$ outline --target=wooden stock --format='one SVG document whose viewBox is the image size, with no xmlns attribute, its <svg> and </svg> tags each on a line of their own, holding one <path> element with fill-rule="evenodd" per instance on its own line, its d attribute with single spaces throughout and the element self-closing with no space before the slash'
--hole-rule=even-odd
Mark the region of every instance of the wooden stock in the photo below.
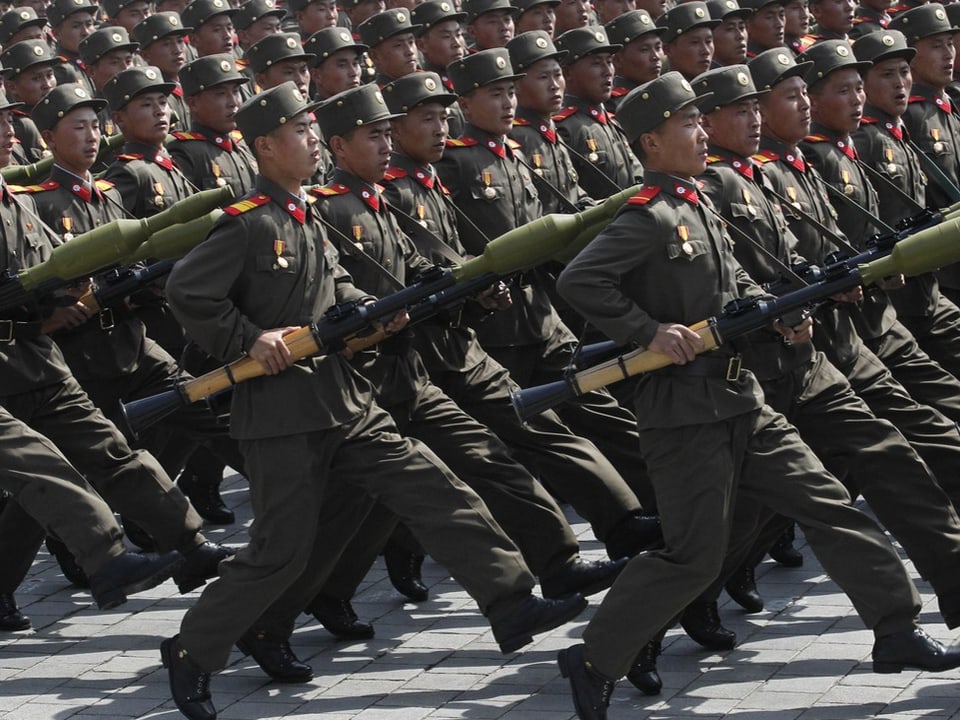
<svg viewBox="0 0 960 720">
<path fill-rule="evenodd" d="M 88 319 L 92 319 L 92 316 L 100 312 L 101 308 L 92 289 L 88 289 L 76 302 L 81 303 L 93 314 Z M 42 323 L 41 330 L 44 334 L 49 334 L 57 331 L 65 327 L 63 323 L 52 318 L 49 318 Z"/>
</svg>

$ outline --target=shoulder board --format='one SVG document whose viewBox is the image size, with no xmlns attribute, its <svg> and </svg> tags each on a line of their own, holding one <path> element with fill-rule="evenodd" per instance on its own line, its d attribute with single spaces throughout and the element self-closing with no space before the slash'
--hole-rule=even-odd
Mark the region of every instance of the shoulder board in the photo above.
<svg viewBox="0 0 960 720">
<path fill-rule="evenodd" d="M 206 138 L 203 134 L 194 132 L 177 131 L 170 134 L 178 140 L 184 141 L 199 140 L 205 140 Z"/>
<path fill-rule="evenodd" d="M 314 188 L 311 192 L 317 195 L 326 197 L 342 195 L 350 192 L 349 188 L 342 184 L 337 183 L 329 185 Z"/>
<path fill-rule="evenodd" d="M 446 139 L 446 147 L 454 148 L 465 147 L 470 147 L 478 145 L 479 141 L 473 138 L 467 137 L 461 137 L 463 138 L 451 139 Z"/>
<path fill-rule="evenodd" d="M 821 38 L 817 35 L 807 35 L 799 38 L 798 44 L 802 51 L 805 51 L 811 47 L 818 42 Z"/>
<path fill-rule="evenodd" d="M 237 216 L 255 208 L 267 204 L 270 200 L 268 196 L 262 193 L 259 193 L 251 197 L 243 199 L 228 206 L 223 209 L 224 213 L 231 216 Z"/>
<path fill-rule="evenodd" d="M 115 186 L 112 182 L 105 180 L 99 179 L 95 181 L 96 187 L 101 190 L 109 190 L 114 188 Z"/>
<path fill-rule="evenodd" d="M 661 188 L 658 186 L 647 185 L 638 193 L 627 200 L 627 203 L 631 205 L 645 205 L 660 193 Z"/>
<path fill-rule="evenodd" d="M 115 157 L 120 160 L 127 161 L 138 160 L 143 159 L 143 154 L 119 154 Z"/>
<path fill-rule="evenodd" d="M 772 151 L 766 150 L 758 153 L 752 156 L 752 159 L 759 164 L 764 164 L 773 161 L 779 160 L 780 156 Z"/>
<path fill-rule="evenodd" d="M 56 189 L 60 186 L 58 182 L 53 180 L 48 180 L 39 184 L 23 186 L 9 186 L 12 192 L 38 193 L 50 190 Z"/>
<path fill-rule="evenodd" d="M 629 93 L 629 89 L 621 86 L 617 86 L 612 89 L 611 94 L 612 97 L 619 97 L 624 96 Z"/>
<path fill-rule="evenodd" d="M 561 122 L 573 115 L 577 112 L 578 108 L 576 106 L 571 106 L 564 109 L 552 117 L 555 122 Z"/>
<path fill-rule="evenodd" d="M 241 131 L 237 129 L 230 131 L 229 135 L 230 135 L 231 139 L 235 141 L 235 142 L 239 142 L 243 140 L 243 136 Z"/>
<path fill-rule="evenodd" d="M 911 95 L 908 99 L 908 103 L 924 102 L 928 99 L 921 95 Z"/>
<path fill-rule="evenodd" d="M 243 58 L 239 58 L 235 60 L 236 69 L 241 70 L 245 70 L 249 65 L 249 60 Z"/>
<path fill-rule="evenodd" d="M 518 150 L 522 148 L 522 145 L 517 141 L 511 138 L 507 137 L 506 142 L 509 147 L 514 150 Z"/>
<path fill-rule="evenodd" d="M 716 155 L 708 155 L 706 160 L 707 164 L 712 164 L 723 161 L 723 157 Z"/>
<path fill-rule="evenodd" d="M 830 140 L 827 136 L 820 134 L 812 134 L 804 138 L 804 141 L 812 143 L 828 142 Z"/>
<path fill-rule="evenodd" d="M 529 126 L 530 124 L 529 120 L 525 119 L 526 118 L 515 117 L 513 124 L 515 126 Z"/>
<path fill-rule="evenodd" d="M 408 174 L 404 169 L 397 167 L 388 168 L 384 175 L 384 181 L 388 182 L 402 178 L 408 176 Z"/>
<path fill-rule="evenodd" d="M 866 116 L 861 117 L 861 124 L 875 124 L 879 122 L 877 118 Z"/>
</svg>

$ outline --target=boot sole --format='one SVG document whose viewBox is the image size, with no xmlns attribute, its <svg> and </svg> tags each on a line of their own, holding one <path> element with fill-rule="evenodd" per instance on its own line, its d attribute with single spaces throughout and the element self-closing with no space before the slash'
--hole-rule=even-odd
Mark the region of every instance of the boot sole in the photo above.
<svg viewBox="0 0 960 720">
<path fill-rule="evenodd" d="M 529 630 L 499 642 L 500 651 L 504 654 L 508 654 L 516 651 L 530 643 L 535 635 L 554 629 L 576 618 L 589 604 L 583 597 L 580 602 L 574 605 L 566 612 L 545 622 L 545 624 L 537 626 Z"/>
<path fill-rule="evenodd" d="M 127 602 L 128 596 L 153 588 L 170 578 L 183 560 L 165 566 L 153 574 L 132 583 L 127 584 L 98 595 L 95 599 L 100 610 L 109 610 Z"/>
</svg>

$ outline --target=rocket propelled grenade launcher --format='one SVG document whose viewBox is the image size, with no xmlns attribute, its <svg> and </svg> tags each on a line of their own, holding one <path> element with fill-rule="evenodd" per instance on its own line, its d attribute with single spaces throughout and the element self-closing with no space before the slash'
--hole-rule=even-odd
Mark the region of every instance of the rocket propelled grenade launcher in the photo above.
<svg viewBox="0 0 960 720">
<path fill-rule="evenodd" d="M 960 217 L 930 227 L 903 238 L 891 246 L 887 255 L 861 265 L 851 265 L 847 260 L 825 268 L 822 280 L 779 297 L 742 299 L 728 304 L 721 316 L 704 320 L 689 327 L 703 339 L 702 353 L 715 349 L 725 342 L 745 334 L 768 326 L 780 317 L 861 285 L 869 285 L 891 275 L 917 276 L 960 261 Z M 574 374 L 562 380 L 513 392 L 511 398 L 518 416 L 523 421 L 586 393 L 643 373 L 669 366 L 672 362 L 667 356 L 650 350 L 638 349 Z"/>
</svg>

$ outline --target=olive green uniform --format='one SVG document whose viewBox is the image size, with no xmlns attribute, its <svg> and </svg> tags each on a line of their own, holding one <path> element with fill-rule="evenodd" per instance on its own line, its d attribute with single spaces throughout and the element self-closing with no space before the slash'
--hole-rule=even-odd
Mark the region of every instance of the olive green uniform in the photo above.
<svg viewBox="0 0 960 720">
<path fill-rule="evenodd" d="M 175 140 L 166 147 L 181 171 L 195 188 L 203 190 L 226 186 L 230 186 L 236 198 L 246 194 L 252 187 L 256 172 L 256 161 L 244 142 L 233 133 L 223 134 L 195 123 L 189 132 L 176 132 L 172 134 Z"/>
</svg>

